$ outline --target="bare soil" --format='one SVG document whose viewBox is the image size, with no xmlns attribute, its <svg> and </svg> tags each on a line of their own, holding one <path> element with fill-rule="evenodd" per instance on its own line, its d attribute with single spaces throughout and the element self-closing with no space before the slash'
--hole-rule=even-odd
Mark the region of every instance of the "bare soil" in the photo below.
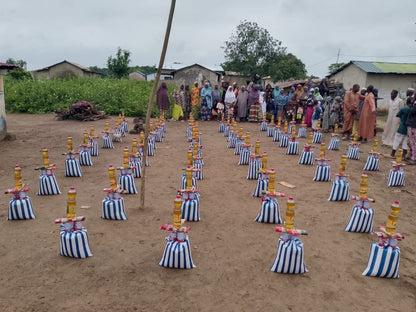
<svg viewBox="0 0 416 312">
<path fill-rule="evenodd" d="M 0 302 L 2 311 L 275 311 L 416 311 L 416 209 L 416 166 L 405 166 L 406 186 L 389 188 L 386 183 L 392 159 L 382 157 L 379 172 L 369 172 L 368 195 L 377 201 L 371 206 L 375 209 L 374 225 L 385 224 L 391 203 L 400 200 L 401 208 L 397 231 L 407 236 L 399 245 L 401 249 L 400 279 L 367 278 L 361 274 L 366 266 L 371 243 L 377 241 L 373 235 L 343 232 L 354 202 L 328 202 L 332 182 L 312 182 L 316 166 L 297 165 L 299 156 L 285 155 L 285 150 L 259 129 L 259 124 L 243 123 L 244 130 L 252 132 L 252 142 L 261 139 L 261 150 L 269 153 L 269 166 L 277 170 L 277 180 L 294 184 L 294 190 L 277 184 L 277 190 L 295 198 L 296 204 L 295 226 L 308 231 L 309 235 L 303 237 L 306 265 L 309 272 L 301 275 L 276 274 L 269 271 L 275 257 L 279 234 L 274 231 L 274 225 L 253 222 L 261 206 L 260 199 L 251 196 L 257 182 L 246 179 L 248 166 L 237 166 L 238 156 L 233 155 L 234 149 L 228 149 L 225 139 L 218 131 L 218 122 L 199 122 L 203 140 L 204 173 L 205 179 L 199 182 L 201 197 L 201 221 L 191 223 L 190 241 L 195 268 L 191 270 L 166 269 L 158 265 L 164 249 L 167 232 L 159 230 L 161 225 L 172 221 L 173 203 L 186 162 L 187 143 L 185 136 L 186 123 L 168 121 L 165 142 L 158 143 L 155 157 L 150 158 L 151 167 L 147 169 L 146 206 L 139 210 L 139 195 L 124 195 L 128 221 L 101 220 L 101 202 L 105 195 L 102 189 L 109 186 L 107 165 L 121 166 L 123 147 L 130 147 L 133 135 L 129 135 L 113 149 L 100 149 L 100 156 L 93 158 L 94 167 L 82 167 L 83 178 L 64 177 L 64 155 L 67 135 L 72 135 L 75 145 L 82 143 L 82 133 L 91 124 L 77 121 L 57 121 L 53 115 L 9 114 L 7 118 L 8 130 L 17 137 L 15 141 L 0 141 L 0 189 L 14 187 L 13 168 L 18 163 L 22 168 L 23 179 L 32 188 L 29 192 L 37 219 L 25 221 L 6 221 L 10 195 L 0 195 L 0 245 L 1 273 Z M 70 186 L 77 188 L 77 214 L 86 216 L 85 226 L 88 230 L 93 258 L 73 259 L 59 255 L 59 226 L 54 224 L 54 218 L 65 217 L 67 193 Z M 41 147 L 49 148 L 51 162 L 57 164 L 56 177 L 62 194 L 55 196 L 37 196 L 38 172 L 33 169 L 42 164 Z M 361 160 L 348 160 L 347 165 L 352 194 L 359 194 L 360 175 L 373 142 L 360 146 Z M 327 151 L 333 173 L 338 172 L 341 154 L 347 150 L 347 142 L 341 141 L 341 151 Z M 104 120 L 92 122 L 98 135 L 104 128 Z M 285 212 L 286 202 L 282 197 L 279 201 L 281 213 Z M 390 149 L 380 146 L 380 152 L 388 154 Z M 329 143 L 329 134 L 324 134 L 325 141 Z M 128 118 L 129 127 L 132 128 L 132 118 Z M 135 179 L 139 190 L 141 181 Z M 302 146 L 307 139 L 299 139 Z"/>
</svg>

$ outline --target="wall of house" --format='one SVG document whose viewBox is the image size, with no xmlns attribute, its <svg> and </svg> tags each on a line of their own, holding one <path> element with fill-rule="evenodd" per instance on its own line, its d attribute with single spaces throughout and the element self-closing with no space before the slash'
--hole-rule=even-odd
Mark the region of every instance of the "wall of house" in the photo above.
<svg viewBox="0 0 416 312">
<path fill-rule="evenodd" d="M 175 72 L 174 79 L 175 82 L 178 86 L 183 85 L 189 85 L 191 88 L 196 80 L 201 87 L 205 80 L 209 80 L 211 82 L 211 86 L 214 86 L 215 84 L 219 84 L 218 77 L 216 73 L 201 67 L 196 66 L 181 69 Z"/>
<path fill-rule="evenodd" d="M 223 76 L 223 78 L 224 81 L 228 81 L 230 84 L 231 86 L 235 81 L 239 87 L 243 85 L 246 86 L 247 86 L 247 81 L 251 81 L 251 79 L 247 76 L 243 76 L 237 75 L 239 76 L 231 75 L 227 75 Z"/>
<path fill-rule="evenodd" d="M 355 84 L 359 84 L 361 89 L 362 88 L 367 86 L 367 73 L 356 66 L 356 65 L 352 64 L 348 66 L 343 70 L 329 77 L 330 80 L 334 79 L 335 81 L 343 83 L 344 90 L 348 91 Z"/>
<path fill-rule="evenodd" d="M 146 77 L 141 74 L 137 72 L 133 72 L 129 74 L 129 80 L 133 80 L 142 81 L 146 80 Z"/>
<path fill-rule="evenodd" d="M 43 80 L 53 79 L 58 78 L 63 78 L 61 79 L 76 77 L 87 78 L 96 78 L 100 76 L 93 73 L 88 73 L 73 65 L 68 63 L 62 63 L 53 67 L 48 70 L 46 70 L 39 72 L 34 72 L 36 79 Z"/>
<path fill-rule="evenodd" d="M 390 94 L 393 89 L 398 90 L 401 97 L 404 97 L 407 89 L 416 87 L 416 75 L 385 74 L 367 74 L 367 82 L 366 86 L 372 85 L 379 90 L 378 96 L 384 99 L 382 99 L 377 101 L 378 107 L 388 107 L 390 98 Z"/>
</svg>

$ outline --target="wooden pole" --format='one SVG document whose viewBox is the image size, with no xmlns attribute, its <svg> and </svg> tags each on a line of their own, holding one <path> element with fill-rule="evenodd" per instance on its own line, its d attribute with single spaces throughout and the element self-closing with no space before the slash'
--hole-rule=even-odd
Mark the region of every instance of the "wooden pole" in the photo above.
<svg viewBox="0 0 416 312">
<path fill-rule="evenodd" d="M 154 98 L 158 84 L 160 79 L 161 71 L 163 66 L 168 44 L 172 22 L 175 8 L 176 0 L 171 0 L 171 5 L 168 22 L 165 35 L 162 51 L 157 72 L 153 86 L 151 95 L 149 99 L 148 107 L 146 117 L 145 125 L 144 144 L 144 148 L 143 152 L 144 158 L 142 161 L 143 165 L 142 170 L 141 186 L 140 195 L 140 209 L 145 209 L 145 190 L 146 172 L 147 154 L 148 144 L 148 140 L 150 125 L 150 120 L 153 103 Z"/>
</svg>

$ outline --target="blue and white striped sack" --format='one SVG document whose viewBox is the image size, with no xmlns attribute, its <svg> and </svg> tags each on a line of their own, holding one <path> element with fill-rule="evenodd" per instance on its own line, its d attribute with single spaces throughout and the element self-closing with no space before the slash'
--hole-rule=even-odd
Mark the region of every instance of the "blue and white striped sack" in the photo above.
<svg viewBox="0 0 416 312">
<path fill-rule="evenodd" d="M 116 128 L 114 134 L 113 136 L 112 134 L 112 141 L 115 142 L 122 142 L 122 130 L 120 128 Z"/>
<path fill-rule="evenodd" d="M 251 152 L 249 148 L 243 148 L 240 154 L 238 165 L 248 165 L 250 160 Z"/>
<path fill-rule="evenodd" d="M 318 164 L 315 172 L 315 176 L 313 180 L 314 181 L 331 181 L 331 170 L 330 165 L 326 164 L 327 165 L 320 165 Z"/>
<path fill-rule="evenodd" d="M 267 179 L 263 179 L 262 177 L 259 177 L 257 181 L 257 183 L 254 191 L 252 195 L 254 197 L 261 197 L 263 191 L 267 191 L 268 189 L 269 181 L 267 176 Z"/>
<path fill-rule="evenodd" d="M 351 232 L 367 233 L 371 233 L 373 229 L 373 223 L 374 209 L 364 209 L 359 205 L 355 205 L 352 210 L 350 217 L 344 231 Z"/>
<path fill-rule="evenodd" d="M 322 140 L 322 133 L 320 132 L 314 132 L 313 134 L 313 138 L 312 143 L 318 143 L 320 144 Z"/>
<path fill-rule="evenodd" d="M 26 198 L 24 199 L 11 199 L 9 203 L 9 207 L 8 216 L 7 220 L 24 220 L 35 219 L 36 217 L 34 213 L 32 203 L 30 198 L 26 196 Z"/>
<path fill-rule="evenodd" d="M 225 126 L 223 135 L 224 137 L 228 137 L 230 132 L 230 126 Z"/>
<path fill-rule="evenodd" d="M 128 125 L 126 121 L 122 121 L 121 125 L 124 132 L 127 133 L 128 131 Z"/>
<path fill-rule="evenodd" d="M 186 189 L 186 174 L 183 174 L 181 177 L 180 189 L 182 190 Z M 198 189 L 197 183 L 197 179 L 196 177 L 192 177 L 192 186 L 196 189 Z"/>
<path fill-rule="evenodd" d="M 279 206 L 277 201 L 276 198 L 267 197 L 269 198 L 265 201 L 262 201 L 261 206 L 261 208 L 258 215 L 255 220 L 256 222 L 265 223 L 271 223 L 275 224 L 282 223 L 282 220 L 280 215 Z"/>
<path fill-rule="evenodd" d="M 78 258 L 86 258 L 92 256 L 90 249 L 88 237 L 87 230 L 83 227 L 81 231 L 68 231 L 60 230 L 60 255 L 69 257 Z"/>
<path fill-rule="evenodd" d="M 328 150 L 339 150 L 339 140 L 338 136 L 335 136 L 331 138 L 328 148 Z"/>
<path fill-rule="evenodd" d="M 306 127 L 300 127 L 298 133 L 298 137 L 302 138 L 306 138 L 306 134 L 307 130 L 306 132 Z"/>
<path fill-rule="evenodd" d="M 163 142 L 162 133 L 163 133 L 162 129 L 158 129 L 155 134 L 155 142 Z"/>
<path fill-rule="evenodd" d="M 132 169 L 132 173 L 135 179 L 136 178 L 141 178 L 141 174 L 142 164 L 141 159 L 138 157 L 131 157 L 129 161 L 129 165 L 130 167 L 134 167 L 136 168 Z"/>
<path fill-rule="evenodd" d="M 401 167 L 400 169 L 396 171 L 393 169 L 391 169 L 389 175 L 388 179 L 387 186 L 405 186 L 405 181 L 404 172 Z"/>
<path fill-rule="evenodd" d="M 299 142 L 295 141 L 289 141 L 288 146 L 286 152 L 287 155 L 298 155 L 299 153 Z"/>
<path fill-rule="evenodd" d="M 400 249 L 399 247 L 393 248 L 392 246 L 388 245 L 381 246 L 377 243 L 372 243 L 371 246 L 370 253 L 368 261 L 367 266 L 362 275 L 369 276 L 381 277 L 386 278 L 398 278 L 399 275 Z"/>
<path fill-rule="evenodd" d="M 350 188 L 349 183 L 347 180 L 340 180 L 338 177 L 333 183 L 330 195 L 328 201 L 348 201 L 350 200 L 349 191 Z"/>
<path fill-rule="evenodd" d="M 273 137 L 275 129 L 275 126 L 273 125 L 268 125 L 267 128 L 267 137 Z"/>
<path fill-rule="evenodd" d="M 98 142 L 95 140 L 93 140 L 90 142 L 91 146 L 91 156 L 99 156 L 99 151 Z"/>
<path fill-rule="evenodd" d="M 260 162 L 258 158 L 250 158 L 248 172 L 247 179 L 258 179 L 259 175 L 259 171 L 261 166 Z"/>
<path fill-rule="evenodd" d="M 357 146 L 353 147 L 355 146 L 350 145 L 348 149 L 347 158 L 350 159 L 359 160 L 360 158 L 359 151 L 359 147 Z"/>
<path fill-rule="evenodd" d="M 79 160 L 77 159 L 66 159 L 65 162 L 65 172 L 64 176 L 69 177 L 82 177 L 82 172 L 80 166 Z"/>
<path fill-rule="evenodd" d="M 79 154 L 79 164 L 82 166 L 92 166 L 93 164 L 90 151 L 89 150 L 87 151 L 80 151 Z"/>
<path fill-rule="evenodd" d="M 268 127 L 267 121 L 262 121 L 260 127 L 260 131 L 267 131 L 267 125 Z"/>
<path fill-rule="evenodd" d="M 313 151 L 310 151 L 308 152 L 304 150 L 303 151 L 299 160 L 298 164 L 311 165 L 315 164 L 314 163 L 314 155 Z"/>
<path fill-rule="evenodd" d="M 273 137 L 273 142 L 279 142 L 281 139 L 282 134 L 281 133 L 279 128 L 275 128 L 274 134 Z"/>
<path fill-rule="evenodd" d="M 223 122 L 220 122 L 218 132 L 220 133 L 224 132 L 225 126 Z"/>
<path fill-rule="evenodd" d="M 195 267 L 192 260 L 191 250 L 189 242 L 189 237 L 190 236 L 186 235 L 186 239 L 182 242 L 174 241 L 166 238 L 167 242 L 162 258 L 158 264 L 166 268 L 187 269 L 191 269 Z"/>
<path fill-rule="evenodd" d="M 187 221 L 191 221 L 195 222 L 200 221 L 199 201 L 198 197 L 197 199 L 190 200 L 186 200 L 182 202 L 182 219 L 186 219 Z"/>
<path fill-rule="evenodd" d="M 279 143 L 279 147 L 287 147 L 289 142 L 289 134 L 285 134 L 281 135 L 280 141 Z"/>
<path fill-rule="evenodd" d="M 114 148 L 114 145 L 113 145 L 111 136 L 105 135 L 101 138 L 103 139 L 102 144 L 102 148 Z"/>
<path fill-rule="evenodd" d="M 200 170 L 196 172 L 196 176 L 197 180 L 203 180 L 204 178 L 203 171 L 203 167 L 201 163 L 194 163 L 194 167 L 195 169 L 199 169 Z"/>
<path fill-rule="evenodd" d="M 152 141 L 150 139 L 148 143 L 147 154 L 149 156 L 154 156 L 155 154 L 155 147 Z"/>
<path fill-rule="evenodd" d="M 235 147 L 234 155 L 240 155 L 242 148 L 242 144 L 243 144 L 241 140 L 237 138 L 237 141 Z"/>
<path fill-rule="evenodd" d="M 186 134 L 187 140 L 188 142 L 192 141 L 192 129 L 189 125 L 187 128 Z"/>
<path fill-rule="evenodd" d="M 152 144 L 154 149 L 157 149 L 156 141 L 155 136 L 154 134 L 150 134 L 149 137 L 149 144 Z"/>
<path fill-rule="evenodd" d="M 50 175 L 42 174 L 39 177 L 39 182 L 38 195 L 54 195 L 61 194 L 54 174 Z"/>
<path fill-rule="evenodd" d="M 127 220 L 127 217 L 125 211 L 124 199 L 123 198 L 115 199 L 111 199 L 107 197 L 103 199 L 102 204 L 102 211 L 101 218 L 105 219 L 114 220 Z"/>
<path fill-rule="evenodd" d="M 236 137 L 233 135 L 229 137 L 229 141 L 228 148 L 235 148 L 236 143 L 237 141 L 237 137 Z"/>
<path fill-rule="evenodd" d="M 378 157 L 373 155 L 374 154 L 370 154 L 367 158 L 366 164 L 365 165 L 363 169 L 363 170 L 368 171 L 379 171 L 379 161 Z"/>
<path fill-rule="evenodd" d="M 121 185 L 121 189 L 124 190 L 125 194 L 136 194 L 138 193 L 136 187 L 134 177 L 132 174 L 121 174 L 119 178 L 119 184 Z"/>
<path fill-rule="evenodd" d="M 300 274 L 308 272 L 304 263 L 304 249 L 303 242 L 299 238 L 289 235 L 285 233 L 279 240 L 276 257 L 270 271 L 278 273 L 295 274 Z M 283 237 L 287 235 L 289 238 L 288 240 Z"/>
</svg>

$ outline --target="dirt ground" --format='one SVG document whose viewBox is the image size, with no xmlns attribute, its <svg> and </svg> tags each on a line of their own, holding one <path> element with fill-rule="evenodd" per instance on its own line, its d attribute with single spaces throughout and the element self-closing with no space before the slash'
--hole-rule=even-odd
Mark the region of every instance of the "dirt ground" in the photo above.
<svg viewBox="0 0 416 312">
<path fill-rule="evenodd" d="M 368 196 L 376 199 L 374 225 L 385 224 L 391 202 L 399 200 L 401 208 L 397 230 L 406 237 L 399 245 L 401 249 L 400 279 L 367 278 L 361 274 L 366 266 L 371 243 L 377 241 L 373 235 L 343 232 L 354 202 L 328 202 L 332 182 L 312 182 L 316 166 L 297 165 L 299 156 L 285 155 L 285 150 L 259 129 L 259 124 L 242 123 L 244 130 L 252 132 L 252 142 L 261 139 L 261 150 L 269 153 L 269 166 L 277 170 L 277 180 L 297 185 L 293 190 L 277 184 L 277 190 L 295 198 L 296 204 L 295 226 L 308 231 L 310 235 L 302 237 L 305 250 L 305 263 L 309 272 L 301 275 L 277 274 L 269 271 L 275 257 L 279 234 L 274 231 L 274 225 L 254 222 L 260 208 L 260 199 L 251 196 L 257 182 L 246 179 L 248 166 L 237 166 L 238 158 L 227 146 L 225 138 L 218 131 L 218 122 L 200 122 L 203 142 L 204 180 L 198 182 L 201 195 L 201 221 L 191 223 L 190 241 L 195 268 L 191 270 L 166 269 L 158 265 L 164 249 L 167 232 L 159 230 L 162 223 L 172 223 L 173 203 L 186 162 L 187 143 L 185 136 L 186 123 L 168 121 L 165 142 L 158 143 L 155 157 L 150 158 L 151 167 L 147 169 L 146 208 L 139 210 L 139 195 L 124 195 L 128 221 L 112 221 L 101 219 L 101 202 L 105 195 L 102 189 L 109 186 L 107 167 L 111 164 L 119 167 L 122 163 L 122 150 L 126 145 L 130 148 L 133 135 L 129 135 L 113 149 L 100 149 L 100 156 L 93 158 L 94 167 L 82 167 L 84 176 L 80 178 L 64 177 L 64 155 L 67 135 L 72 135 L 75 146 L 81 143 L 83 130 L 87 130 L 90 123 L 55 120 L 54 115 L 7 115 L 8 131 L 16 135 L 17 140 L 0 142 L 0 190 L 14 187 L 13 168 L 18 163 L 22 168 L 23 180 L 32 188 L 29 192 L 37 219 L 25 221 L 6 221 L 10 195 L 0 195 L 0 248 L 1 270 L 0 304 L 3 311 L 278 311 L 416 311 L 416 209 L 416 166 L 405 166 L 406 187 L 387 188 L 387 180 L 391 159 L 382 157 L 379 172 L 369 172 Z M 84 215 L 93 257 L 85 259 L 73 259 L 59 255 L 59 227 L 53 219 L 66 216 L 66 193 L 71 185 L 77 189 L 77 215 Z M 41 147 L 49 148 L 51 163 L 57 164 L 56 177 L 62 194 L 57 196 L 36 196 L 38 172 L 33 169 L 42 164 Z M 361 170 L 372 146 L 371 142 L 360 146 L 361 160 L 348 160 L 347 165 L 352 194 L 358 195 Z M 347 142 L 341 142 L 341 151 L 327 151 L 333 173 L 339 172 L 340 155 L 347 150 Z M 97 135 L 103 130 L 105 121 L 94 121 Z M 286 200 L 279 199 L 281 214 L 286 210 Z M 380 147 L 380 152 L 389 153 L 389 148 Z M 129 127 L 132 128 L 132 118 L 128 118 Z M 299 139 L 302 146 L 307 139 Z M 140 189 L 140 178 L 135 182 Z M 330 142 L 326 133 L 325 141 Z"/>
</svg>

